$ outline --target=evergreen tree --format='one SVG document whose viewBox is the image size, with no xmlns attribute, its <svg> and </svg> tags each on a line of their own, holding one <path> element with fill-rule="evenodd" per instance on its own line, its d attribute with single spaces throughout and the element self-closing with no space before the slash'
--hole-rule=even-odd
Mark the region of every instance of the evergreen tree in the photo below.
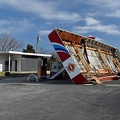
<svg viewBox="0 0 120 120">
<path fill-rule="evenodd" d="M 35 51 L 32 45 L 28 44 L 25 50 L 24 48 L 22 52 L 33 53 L 35 53 Z"/>
</svg>

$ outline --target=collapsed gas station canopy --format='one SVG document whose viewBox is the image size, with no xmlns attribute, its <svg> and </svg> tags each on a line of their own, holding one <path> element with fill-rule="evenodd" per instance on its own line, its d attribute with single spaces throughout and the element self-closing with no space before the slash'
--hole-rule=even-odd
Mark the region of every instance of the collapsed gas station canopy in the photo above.
<svg viewBox="0 0 120 120">
<path fill-rule="evenodd" d="M 93 78 L 94 78 L 99 81 L 99 80 L 108 79 L 112 78 L 113 79 L 116 74 L 117 71 L 120 71 L 120 65 L 117 54 L 117 48 L 114 47 L 106 44 L 102 42 L 95 40 L 95 38 L 91 37 L 85 37 L 68 31 L 60 29 L 56 28 L 58 29 L 54 29 L 48 36 L 51 43 L 59 57 L 64 67 L 68 74 L 71 79 L 75 84 L 88 83 L 88 79 Z"/>
</svg>

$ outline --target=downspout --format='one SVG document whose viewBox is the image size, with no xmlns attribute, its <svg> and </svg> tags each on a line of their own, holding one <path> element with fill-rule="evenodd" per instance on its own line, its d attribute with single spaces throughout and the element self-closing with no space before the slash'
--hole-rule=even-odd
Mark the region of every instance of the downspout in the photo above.
<svg viewBox="0 0 120 120">
<path fill-rule="evenodd" d="M 10 66 L 11 57 L 9 53 L 9 61 L 8 70 L 10 73 L 10 68 L 11 64 Z"/>
</svg>

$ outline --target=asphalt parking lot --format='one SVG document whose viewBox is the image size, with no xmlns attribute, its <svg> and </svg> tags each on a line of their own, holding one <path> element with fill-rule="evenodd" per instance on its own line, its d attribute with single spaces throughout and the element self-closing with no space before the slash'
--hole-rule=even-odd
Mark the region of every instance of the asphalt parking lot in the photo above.
<svg viewBox="0 0 120 120">
<path fill-rule="evenodd" d="M 20 77 L 18 78 L 4 78 L 0 80 L 0 120 L 120 120 L 120 80 L 116 80 L 107 82 L 102 84 L 93 85 L 89 84 L 85 85 L 75 85 L 71 83 L 71 81 L 64 82 L 63 80 L 53 81 L 49 81 L 49 80 L 36 83 L 34 82 L 27 82 L 27 78 L 25 77 Z"/>
</svg>

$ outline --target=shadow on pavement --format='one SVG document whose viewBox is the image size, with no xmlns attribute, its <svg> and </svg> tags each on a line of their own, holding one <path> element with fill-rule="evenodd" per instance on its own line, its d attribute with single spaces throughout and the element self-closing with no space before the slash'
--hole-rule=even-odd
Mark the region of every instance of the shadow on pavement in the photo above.
<svg viewBox="0 0 120 120">
<path fill-rule="evenodd" d="M 35 78 L 31 78 L 30 82 L 29 80 L 28 82 L 28 76 L 22 77 L 8 77 L 4 76 L 6 77 L 0 77 L 0 83 L 18 83 L 16 84 L 21 83 L 28 83 L 43 84 L 74 84 L 71 79 L 66 78 L 68 79 L 52 79 L 54 80 L 46 79 L 41 79 L 37 82 L 36 83 Z M 111 81 L 104 82 L 101 84 L 120 84 L 120 80 L 113 80 Z"/>
<path fill-rule="evenodd" d="M 42 79 L 37 82 L 36 82 L 35 78 L 32 79 L 31 77 L 30 81 L 28 81 L 28 77 L 24 76 L 26 77 L 1 77 L 0 79 L 0 83 L 18 83 L 16 84 L 21 83 L 34 83 L 38 84 L 36 83 L 41 84 L 72 84 L 74 83 L 70 80 L 72 79 L 56 79 L 52 80 L 48 79 Z"/>
</svg>

